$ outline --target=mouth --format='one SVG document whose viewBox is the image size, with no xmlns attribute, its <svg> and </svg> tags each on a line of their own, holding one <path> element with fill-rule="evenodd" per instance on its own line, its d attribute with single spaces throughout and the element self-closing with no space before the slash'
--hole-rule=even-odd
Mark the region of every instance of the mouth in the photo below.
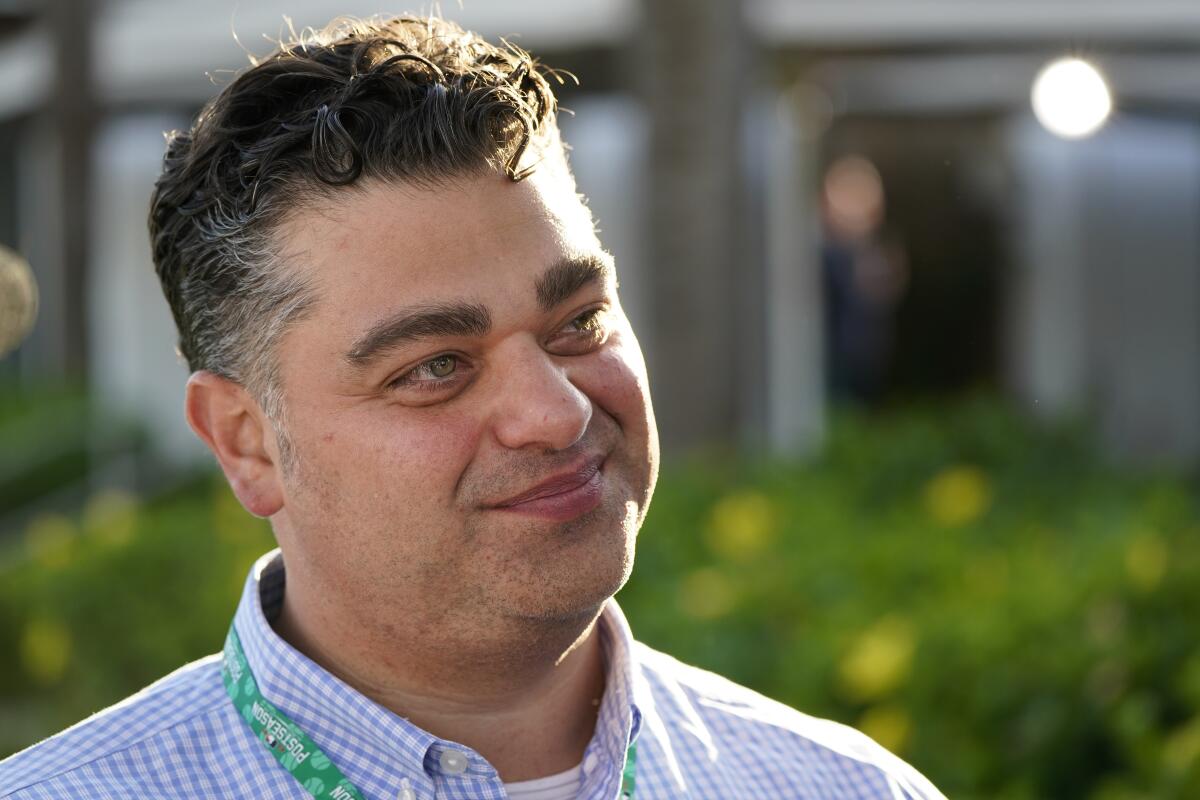
<svg viewBox="0 0 1200 800">
<path fill-rule="evenodd" d="M 595 455 L 573 469 L 556 474 L 518 495 L 490 506 L 489 510 L 539 518 L 550 521 L 565 522 L 579 517 L 594 509 L 602 498 L 604 479 L 603 469 L 605 457 Z"/>
</svg>

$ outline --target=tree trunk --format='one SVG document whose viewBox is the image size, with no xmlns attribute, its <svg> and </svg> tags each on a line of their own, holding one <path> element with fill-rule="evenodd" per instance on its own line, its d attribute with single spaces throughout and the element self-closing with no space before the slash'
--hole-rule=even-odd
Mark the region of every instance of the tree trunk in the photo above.
<svg viewBox="0 0 1200 800">
<path fill-rule="evenodd" d="M 742 296 L 739 271 L 750 266 L 739 263 L 738 244 L 742 203 L 739 134 L 743 108 L 751 88 L 745 79 L 748 50 L 739 0 L 649 0 L 642 5 L 643 25 L 631 78 L 642 92 L 650 122 L 647 246 L 647 264 L 653 304 L 652 352 L 648 353 L 658 421 L 664 446 L 674 451 L 707 444 L 732 442 L 737 432 L 740 379 L 744 378 L 738 325 Z"/>
</svg>

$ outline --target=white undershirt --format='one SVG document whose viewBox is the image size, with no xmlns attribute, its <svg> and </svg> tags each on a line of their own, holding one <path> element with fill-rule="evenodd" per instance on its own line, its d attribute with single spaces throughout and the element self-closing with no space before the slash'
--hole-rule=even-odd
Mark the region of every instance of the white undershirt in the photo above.
<svg viewBox="0 0 1200 800">
<path fill-rule="evenodd" d="M 537 779 L 503 784 L 509 800 L 574 800 L 579 790 L 581 781 L 581 764 L 563 772 Z"/>
</svg>

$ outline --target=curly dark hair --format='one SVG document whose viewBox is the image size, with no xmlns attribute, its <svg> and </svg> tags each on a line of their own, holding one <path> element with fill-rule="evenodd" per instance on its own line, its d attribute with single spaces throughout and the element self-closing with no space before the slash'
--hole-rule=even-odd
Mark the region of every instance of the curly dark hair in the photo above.
<svg viewBox="0 0 1200 800">
<path fill-rule="evenodd" d="M 162 171 L 152 194 L 149 223 L 154 264 L 179 330 L 179 351 L 192 370 L 209 370 L 249 388 L 273 419 L 282 413 L 274 348 L 284 330 L 312 306 L 308 285 L 275 264 L 278 248 L 271 235 L 289 214 L 321 203 L 357 180 L 374 178 L 428 185 L 449 178 L 499 170 L 519 181 L 535 167 L 518 168 L 531 142 L 557 141 L 556 101 L 546 76 L 560 78 L 507 41 L 496 46 L 444 19 L 406 16 L 397 18 L 341 19 L 280 44 L 279 49 L 242 72 L 204 107 L 189 131 L 169 133 Z"/>
</svg>

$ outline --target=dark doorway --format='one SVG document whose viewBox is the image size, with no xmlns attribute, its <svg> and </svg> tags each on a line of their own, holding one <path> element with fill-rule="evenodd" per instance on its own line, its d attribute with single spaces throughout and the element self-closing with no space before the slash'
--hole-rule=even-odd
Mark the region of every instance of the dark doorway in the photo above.
<svg viewBox="0 0 1200 800">
<path fill-rule="evenodd" d="M 842 399 L 859 400 L 871 406 L 924 396 L 951 394 L 998 384 L 1003 262 L 1003 215 L 1007 182 L 1003 151 L 997 140 L 998 123 L 994 117 L 954 118 L 853 116 L 838 119 L 826 134 L 823 156 L 827 168 L 847 156 L 859 156 L 874 165 L 882 182 L 886 202 L 878 236 L 889 259 L 898 259 L 904 278 L 887 313 L 886 334 L 877 375 L 862 388 L 841 391 Z M 840 354 L 834 345 L 829 354 L 836 388 Z M 827 302 L 827 314 L 840 313 Z"/>
</svg>

